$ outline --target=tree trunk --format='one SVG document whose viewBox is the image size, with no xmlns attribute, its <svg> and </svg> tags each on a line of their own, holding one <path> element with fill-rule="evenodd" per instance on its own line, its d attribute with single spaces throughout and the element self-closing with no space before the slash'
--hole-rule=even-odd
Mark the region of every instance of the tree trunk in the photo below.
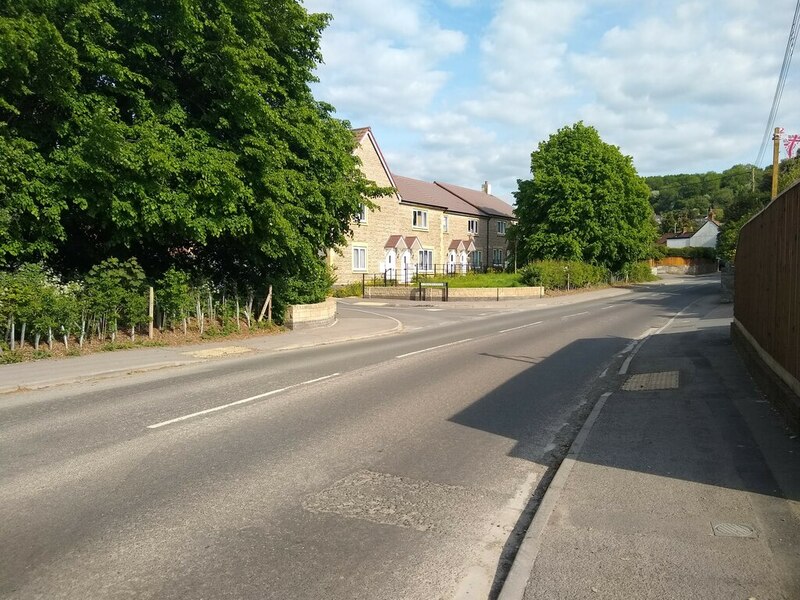
<svg viewBox="0 0 800 600">
<path fill-rule="evenodd" d="M 24 347 L 26 329 L 27 323 L 24 322 L 22 325 L 20 335 L 20 339 L 19 348 L 21 351 Z"/>
<path fill-rule="evenodd" d="M 52 353 L 53 347 L 53 342 L 52 327 L 48 327 L 48 348 Z"/>
<path fill-rule="evenodd" d="M 15 322 L 13 314 L 10 319 L 10 324 L 9 328 L 10 330 L 10 348 L 13 352 L 15 349 Z"/>
<path fill-rule="evenodd" d="M 241 332 L 240 311 L 240 304 L 238 295 L 237 294 L 236 301 L 236 316 L 237 330 Z"/>
<path fill-rule="evenodd" d="M 34 336 L 34 350 L 38 351 L 40 343 L 40 334 L 37 332 Z"/>
</svg>

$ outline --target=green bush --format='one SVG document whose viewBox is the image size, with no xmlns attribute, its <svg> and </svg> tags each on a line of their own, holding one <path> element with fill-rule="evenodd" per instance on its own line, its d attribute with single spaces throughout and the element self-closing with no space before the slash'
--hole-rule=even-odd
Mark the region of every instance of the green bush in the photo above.
<svg viewBox="0 0 800 600">
<path fill-rule="evenodd" d="M 332 295 L 337 298 L 354 297 L 352 296 L 360 297 L 362 294 L 362 282 L 351 282 L 351 283 L 338 286 L 335 286 L 332 291 Z"/>
<path fill-rule="evenodd" d="M 653 274 L 649 262 L 638 262 L 628 267 L 627 272 L 628 280 L 631 282 L 640 282 L 655 281 L 659 278 Z"/>
<path fill-rule="evenodd" d="M 534 262 L 527 265 L 521 270 L 520 275 L 523 284 L 530 286 L 540 286 L 551 289 L 581 288 L 606 283 L 609 279 L 609 273 L 605 268 L 576 261 L 543 260 Z"/>
<path fill-rule="evenodd" d="M 698 247 L 683 247 L 681 248 L 666 248 L 666 256 L 671 257 L 678 257 L 690 259 L 707 259 L 712 260 L 716 259 L 716 248 Z"/>
</svg>

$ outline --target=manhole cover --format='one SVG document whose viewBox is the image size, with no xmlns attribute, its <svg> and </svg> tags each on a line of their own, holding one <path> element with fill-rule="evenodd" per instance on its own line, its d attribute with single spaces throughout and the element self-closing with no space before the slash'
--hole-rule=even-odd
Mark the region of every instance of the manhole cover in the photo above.
<svg viewBox="0 0 800 600">
<path fill-rule="evenodd" d="M 732 523 L 712 523 L 713 532 L 715 536 L 724 537 L 733 537 L 754 538 L 756 537 L 754 528 L 748 525 Z"/>
<path fill-rule="evenodd" d="M 675 389 L 679 388 L 679 371 L 670 371 L 668 372 L 662 372 L 635 374 L 629 377 L 621 389 L 627 391 L 658 390 Z"/>
</svg>

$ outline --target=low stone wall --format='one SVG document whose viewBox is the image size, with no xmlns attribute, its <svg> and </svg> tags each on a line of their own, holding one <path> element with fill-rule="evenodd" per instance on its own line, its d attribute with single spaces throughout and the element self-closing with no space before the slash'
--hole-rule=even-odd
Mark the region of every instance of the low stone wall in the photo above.
<svg viewBox="0 0 800 600">
<path fill-rule="evenodd" d="M 284 321 L 284 325 L 288 328 L 293 330 L 305 328 L 328 326 L 335 321 L 337 313 L 337 306 L 335 298 L 328 298 L 323 302 L 315 304 L 301 305 L 292 305 L 287 308 Z"/>
<path fill-rule="evenodd" d="M 544 287 L 510 287 L 508 288 L 449 288 L 448 293 L 449 301 L 492 300 L 496 301 L 522 299 L 539 298 L 544 297 Z M 398 299 L 422 301 L 432 300 L 439 301 L 443 299 L 443 288 L 424 288 L 420 291 L 417 286 L 404 287 L 400 286 L 389 287 L 367 286 L 364 293 L 364 298 L 385 299 Z"/>
</svg>

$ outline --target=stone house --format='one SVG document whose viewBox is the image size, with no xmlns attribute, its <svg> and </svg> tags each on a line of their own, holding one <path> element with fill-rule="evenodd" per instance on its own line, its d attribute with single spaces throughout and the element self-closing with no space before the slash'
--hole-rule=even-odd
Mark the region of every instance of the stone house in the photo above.
<svg viewBox="0 0 800 600">
<path fill-rule="evenodd" d="M 327 250 L 327 260 L 340 284 L 360 280 L 363 274 L 383 274 L 392 279 L 409 280 L 417 273 L 462 273 L 494 267 L 504 268 L 508 255 L 506 228 L 515 221 L 512 206 L 491 194 L 488 182 L 481 191 L 438 182 L 431 183 L 396 175 L 391 172 L 370 128 L 353 130 L 357 145 L 354 152 L 361 161 L 365 176 L 380 186 L 395 188 L 392 194 L 374 200 L 375 210 L 365 210 L 353 224 L 353 233 L 345 246 Z"/>
</svg>

